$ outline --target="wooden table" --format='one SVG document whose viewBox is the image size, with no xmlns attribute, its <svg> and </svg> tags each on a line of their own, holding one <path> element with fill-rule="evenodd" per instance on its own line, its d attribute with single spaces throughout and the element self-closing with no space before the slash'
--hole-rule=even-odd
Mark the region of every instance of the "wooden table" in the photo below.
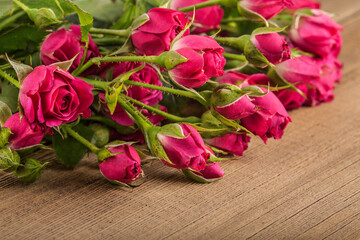
<svg viewBox="0 0 360 240">
<path fill-rule="evenodd" d="M 323 0 L 324 9 L 336 14 L 336 18 L 345 28 L 343 35 L 345 42 L 341 58 L 345 64 L 343 81 L 336 89 L 334 102 L 313 108 L 305 108 L 291 113 L 293 120 L 281 141 L 271 141 L 266 145 L 259 141 L 253 140 L 245 156 L 236 161 L 226 162 L 222 165 L 227 174 L 222 181 L 209 185 L 194 183 L 175 170 L 156 163 L 146 169 L 148 180 L 140 187 L 130 191 L 109 184 L 99 173 L 93 156 L 88 156 L 74 172 L 55 164 L 49 166 L 39 181 L 31 185 L 22 183 L 10 174 L 0 173 L 0 239 L 185 239 L 360 239 L 360 71 L 360 0 Z M 53 160 L 54 156 L 44 152 L 43 159 Z"/>
</svg>

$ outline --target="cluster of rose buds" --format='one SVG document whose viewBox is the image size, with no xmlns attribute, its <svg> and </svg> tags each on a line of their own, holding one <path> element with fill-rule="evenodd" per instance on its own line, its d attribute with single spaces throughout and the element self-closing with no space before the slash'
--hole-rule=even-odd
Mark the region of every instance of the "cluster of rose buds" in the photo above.
<svg viewBox="0 0 360 240">
<path fill-rule="evenodd" d="M 10 60 L 17 73 L 26 70 L 26 74 L 18 74 L 18 81 L 0 69 L 1 76 L 19 87 L 18 108 L 3 124 L 0 134 L 0 169 L 14 173 L 26 181 L 35 181 L 45 165 L 31 158 L 21 159 L 21 152 L 45 145 L 53 146 L 58 157 L 67 165 L 66 153 L 74 163 L 72 144 L 79 143 L 97 155 L 101 174 L 111 182 L 130 187 L 133 181 L 146 174 L 144 164 L 150 161 L 159 160 L 167 166 L 178 169 L 188 177 L 201 183 L 210 183 L 223 177 L 224 173 L 220 166 L 220 162 L 232 156 L 242 156 L 248 147 L 251 137 L 259 136 L 266 144 L 268 139 L 281 139 L 288 124 L 292 121 L 287 111 L 306 105 L 312 106 L 333 100 L 335 83 L 340 80 L 342 64 L 337 59 L 342 45 L 341 28 L 330 16 L 320 10 L 320 4 L 310 0 L 226 0 L 222 1 L 190 0 L 173 0 L 165 6 L 151 9 L 133 21 L 128 29 L 108 29 L 84 28 L 73 24 L 69 29 L 61 27 L 53 30 L 39 46 L 42 65 L 32 67 Z M 114 40 L 123 39 L 124 45 L 103 45 L 99 48 L 96 43 L 104 37 Z"/>
</svg>

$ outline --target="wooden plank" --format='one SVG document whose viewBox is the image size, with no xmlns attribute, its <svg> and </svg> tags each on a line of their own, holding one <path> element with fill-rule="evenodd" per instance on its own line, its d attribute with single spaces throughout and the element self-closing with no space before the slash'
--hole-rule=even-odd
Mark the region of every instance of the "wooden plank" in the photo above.
<svg viewBox="0 0 360 240">
<path fill-rule="evenodd" d="M 22 183 L 10 174 L 0 173 L 0 239 L 161 239 L 246 239 L 360 239 L 360 131 L 360 93 L 356 86 L 360 86 L 360 48 L 358 47 L 360 36 L 358 29 L 360 18 L 357 14 L 360 9 L 360 1 L 348 1 L 326 0 L 323 5 L 326 10 L 336 13 L 338 20 L 346 27 L 343 34 L 345 43 L 341 58 L 345 62 L 344 79 L 335 91 L 336 97 L 334 102 L 313 108 L 305 108 L 291 113 L 293 120 L 281 141 L 270 141 L 266 146 L 260 140 L 253 140 L 245 156 L 236 161 L 222 163 L 227 175 L 223 180 L 211 185 L 203 185 L 192 182 L 173 169 L 168 168 L 157 162 L 145 169 L 148 180 L 140 187 L 130 191 L 108 184 L 99 173 L 94 156 L 87 157 L 75 171 L 68 170 L 54 163 L 50 166 L 39 181 L 31 185 Z M 40 158 L 53 160 L 54 156 L 44 152 Z"/>
</svg>

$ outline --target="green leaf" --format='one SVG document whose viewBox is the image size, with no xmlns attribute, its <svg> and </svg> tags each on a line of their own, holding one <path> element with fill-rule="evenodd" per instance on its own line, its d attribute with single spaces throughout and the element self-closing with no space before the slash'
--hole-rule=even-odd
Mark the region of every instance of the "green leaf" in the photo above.
<svg viewBox="0 0 360 240">
<path fill-rule="evenodd" d="M 78 55 L 79 54 L 75 55 L 72 59 L 65 61 L 61 62 L 57 62 L 50 65 L 53 65 L 58 66 L 60 68 L 66 71 L 68 71 L 72 65 L 74 61 Z"/>
<path fill-rule="evenodd" d="M 65 0 L 17 0 L 13 1 L 21 4 L 23 9 L 36 9 L 47 8 L 52 10 L 55 14 L 58 19 L 62 19 L 63 18 L 67 15 L 73 12 L 74 10 L 67 5 Z"/>
<path fill-rule="evenodd" d="M 4 148 L 9 142 L 9 138 L 12 133 L 10 129 L 10 128 L 1 127 L 0 132 L 0 148 Z"/>
<path fill-rule="evenodd" d="M 238 4 L 238 10 L 241 15 L 246 18 L 252 21 L 259 22 L 264 22 L 267 27 L 269 25 L 266 19 L 261 15 L 246 8 L 244 2 L 240 1 Z"/>
<path fill-rule="evenodd" d="M 256 29 L 252 32 L 252 36 L 264 34 L 268 34 L 273 33 L 283 32 L 287 27 L 287 26 L 283 28 L 264 27 L 261 27 Z"/>
<path fill-rule="evenodd" d="M 33 69 L 32 67 L 17 61 L 12 60 L 7 57 L 8 62 L 9 62 L 15 71 L 17 75 L 18 79 L 19 83 L 20 81 L 20 85 L 21 85 L 23 81 L 26 77 L 27 75 L 33 71 Z"/>
<path fill-rule="evenodd" d="M 244 54 L 249 62 L 250 63 L 260 68 L 264 68 L 268 66 L 272 66 L 272 65 L 268 60 L 256 47 L 251 41 L 248 41 L 245 46 L 244 53 Z"/>
<path fill-rule="evenodd" d="M 22 56 L 27 54 L 25 53 L 32 53 L 37 51 L 38 47 L 43 40 L 47 33 L 46 32 L 36 28 L 35 26 L 25 25 L 21 25 L 1 35 L 0 36 L 0 54 L 6 54 L 10 55 L 20 50 L 23 55 Z"/>
<path fill-rule="evenodd" d="M 6 13 L 12 9 L 14 5 L 12 1 L 8 0 L 0 0 L 0 17 L 2 17 Z"/>
<path fill-rule="evenodd" d="M 79 6 L 79 8 L 80 8 L 89 13 L 96 19 L 109 23 L 113 23 L 114 22 L 123 15 L 123 12 L 120 10 L 124 8 L 124 1 L 102 0 L 74 0 L 73 2 Z"/>
<path fill-rule="evenodd" d="M 20 165 L 21 167 L 20 161 L 20 157 L 15 150 L 10 149 L 12 148 L 6 147 L 8 148 L 4 148 L 0 149 L 0 169 L 1 169 L 7 172 L 11 172 L 16 170 Z"/>
<path fill-rule="evenodd" d="M 52 135 L 52 140 L 56 155 L 61 163 L 68 167 L 74 168 L 81 160 L 84 156 L 88 150 L 85 146 L 70 136 L 68 135 L 64 140 L 59 133 L 55 132 L 53 136 Z M 85 126 L 80 124 L 72 129 L 83 137 L 90 141 L 92 141 L 94 134 L 92 130 Z"/>
<path fill-rule="evenodd" d="M 17 88 L 13 85 L 6 81 L 2 81 L 1 92 L 0 97 L 0 101 L 8 105 L 13 113 L 17 111 L 18 105 L 18 99 L 19 89 Z"/>
<path fill-rule="evenodd" d="M 220 179 L 207 179 L 201 176 L 196 174 L 190 170 L 188 169 L 183 169 L 182 171 L 184 175 L 193 180 L 198 181 L 196 182 L 207 184 L 212 183 Z"/>
<path fill-rule="evenodd" d="M 158 134 L 166 136 L 168 136 L 176 138 L 186 138 L 186 136 L 184 136 L 182 129 L 179 124 L 173 123 L 175 124 L 169 124 L 162 126 Z"/>
<path fill-rule="evenodd" d="M 93 26 L 93 16 L 90 14 L 86 12 L 79 7 L 70 0 L 66 0 L 66 2 L 77 14 L 79 18 L 82 36 L 82 41 L 84 42 L 88 42 L 89 40 L 89 35 L 88 35 L 90 30 Z"/>
<path fill-rule="evenodd" d="M 44 167 L 49 164 L 48 162 L 43 164 L 42 164 L 37 160 L 32 158 L 28 158 L 24 160 L 24 165 L 17 168 L 15 172 L 14 170 L 14 175 L 16 176 L 22 181 L 31 183 L 36 181 L 42 174 L 43 170 Z"/>
<path fill-rule="evenodd" d="M 8 118 L 12 115 L 12 112 L 9 106 L 5 103 L 1 101 L 0 102 L 0 120 L 1 126 L 3 126 Z"/>
</svg>

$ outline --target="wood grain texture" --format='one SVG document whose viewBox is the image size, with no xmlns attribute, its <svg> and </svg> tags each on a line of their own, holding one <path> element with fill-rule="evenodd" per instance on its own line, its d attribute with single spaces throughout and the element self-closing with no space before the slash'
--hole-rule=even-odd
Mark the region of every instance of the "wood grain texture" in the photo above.
<svg viewBox="0 0 360 240">
<path fill-rule="evenodd" d="M 360 92 L 358 88 L 360 84 L 360 14 L 360 2 L 356 0 L 323 0 L 323 9 L 336 14 L 336 18 L 345 28 L 343 35 L 345 42 L 341 57 L 345 65 L 343 82 L 336 89 L 334 102 L 311 108 L 304 108 L 290 113 L 293 120 L 281 141 L 270 141 L 266 146 L 260 140 L 253 140 L 244 156 L 236 161 L 226 162 L 222 165 L 226 173 L 224 180 L 210 185 L 204 185 L 192 182 L 175 170 L 165 167 L 160 163 L 155 163 L 145 169 L 147 180 L 142 186 L 131 191 L 112 186 L 104 180 L 98 171 L 94 156 L 89 156 L 73 171 L 68 170 L 55 163 L 49 167 L 39 181 L 34 184 L 23 184 L 10 174 L 0 173 L 0 239 L 188 239 L 360 239 Z M 53 160 L 55 156 L 43 151 L 41 158 Z"/>
</svg>

